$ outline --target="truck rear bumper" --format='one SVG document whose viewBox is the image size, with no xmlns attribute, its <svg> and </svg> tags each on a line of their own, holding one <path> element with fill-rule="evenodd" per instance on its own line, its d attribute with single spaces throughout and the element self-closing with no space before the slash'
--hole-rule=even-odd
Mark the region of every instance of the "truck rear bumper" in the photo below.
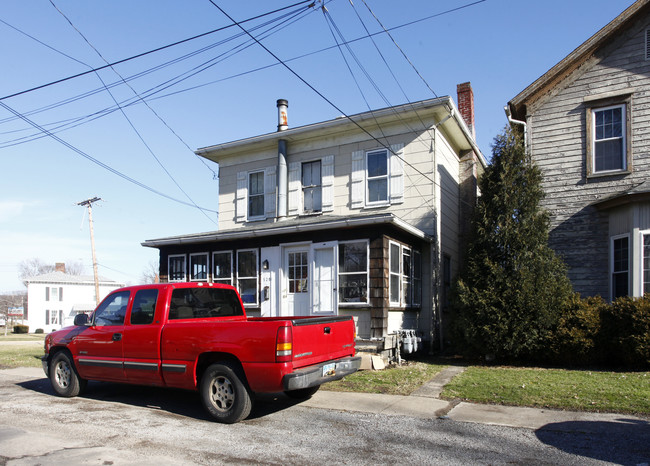
<svg viewBox="0 0 650 466">
<path fill-rule="evenodd" d="M 338 380 L 357 371 L 361 364 L 361 356 L 354 356 L 330 361 L 296 370 L 296 371 L 284 376 L 283 381 L 284 390 L 296 390 L 320 385 L 327 382 Z"/>
</svg>

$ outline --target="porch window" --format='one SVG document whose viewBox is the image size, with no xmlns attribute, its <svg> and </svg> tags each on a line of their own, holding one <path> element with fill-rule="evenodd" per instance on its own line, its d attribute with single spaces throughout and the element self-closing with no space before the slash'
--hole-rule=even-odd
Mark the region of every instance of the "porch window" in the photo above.
<svg viewBox="0 0 650 466">
<path fill-rule="evenodd" d="M 355 242 L 343 242 L 339 244 L 339 302 L 351 304 L 368 304 L 368 272 L 369 268 L 368 261 L 368 241 L 357 241 Z"/>
<path fill-rule="evenodd" d="M 243 302 L 247 306 L 258 306 L 258 249 L 252 249 L 250 250 L 241 250 L 237 252 L 237 287 Z"/>
<path fill-rule="evenodd" d="M 612 299 L 629 295 L 629 238 L 626 234 L 626 236 L 617 237 L 612 239 Z"/>
<path fill-rule="evenodd" d="M 228 251 L 224 252 L 217 252 L 213 253 L 213 282 L 226 284 L 228 285 L 232 285 L 232 252 Z"/>
<path fill-rule="evenodd" d="M 390 276 L 389 287 L 390 305 L 403 307 L 419 305 L 421 300 L 421 266 L 420 253 L 411 249 L 410 247 L 390 242 L 389 250 Z"/>
<path fill-rule="evenodd" d="M 302 163 L 302 180 L 303 202 L 303 212 L 308 213 L 321 212 L 322 208 L 322 193 L 321 170 L 321 160 Z"/>
<path fill-rule="evenodd" d="M 168 277 L 169 281 L 186 281 L 186 255 L 170 255 L 168 258 Z"/>
<path fill-rule="evenodd" d="M 390 304 L 394 306 L 400 306 L 400 286 L 401 282 L 400 275 L 401 277 L 400 262 L 400 248 L 399 244 L 391 242 L 389 253 L 390 271 L 389 269 L 390 279 L 389 286 Z"/>
<path fill-rule="evenodd" d="M 208 253 L 197 253 L 195 254 L 190 254 L 190 281 L 207 281 L 208 277 Z"/>
</svg>

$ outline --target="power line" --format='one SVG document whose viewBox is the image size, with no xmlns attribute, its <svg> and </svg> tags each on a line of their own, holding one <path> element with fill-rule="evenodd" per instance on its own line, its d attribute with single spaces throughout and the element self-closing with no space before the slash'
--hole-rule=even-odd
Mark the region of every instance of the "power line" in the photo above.
<svg viewBox="0 0 650 466">
<path fill-rule="evenodd" d="M 172 47 L 224 30 L 234 26 L 233 24 L 222 27 L 163 46 L 123 59 L 105 65 L 97 68 L 93 68 L 89 70 L 41 85 L 2 97 L 0 97 L 0 101 L 28 93 L 83 76 L 120 64 Z M 304 0 L 294 4 L 252 17 L 242 21 L 242 23 L 253 21 L 262 17 L 270 15 L 277 12 L 310 2 L 311 0 Z"/>
</svg>

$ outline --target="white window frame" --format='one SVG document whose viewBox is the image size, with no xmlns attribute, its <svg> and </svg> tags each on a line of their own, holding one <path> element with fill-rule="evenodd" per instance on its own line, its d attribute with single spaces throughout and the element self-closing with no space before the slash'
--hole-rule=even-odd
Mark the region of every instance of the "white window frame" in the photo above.
<svg viewBox="0 0 650 466">
<path fill-rule="evenodd" d="M 302 203 L 302 213 L 307 214 L 315 214 L 323 212 L 323 162 L 320 158 L 315 160 L 305 161 L 301 162 L 300 169 L 300 174 L 301 178 L 300 181 L 301 185 Z M 304 173 L 305 165 L 312 165 L 317 163 L 319 165 L 320 179 L 318 184 L 304 185 Z M 316 191 L 317 189 L 320 193 L 320 205 L 318 209 L 307 210 L 305 206 L 305 191 L 309 189 Z"/>
<path fill-rule="evenodd" d="M 214 251 L 212 254 L 212 281 L 215 283 L 224 283 L 230 285 L 233 285 L 233 272 L 234 268 L 233 259 L 233 251 Z M 219 255 L 228 255 L 230 259 L 230 270 L 228 278 L 221 277 L 217 277 L 216 271 L 215 269 L 217 262 L 214 258 Z M 228 282 L 226 283 L 226 279 Z"/>
<path fill-rule="evenodd" d="M 391 195 L 390 185 L 391 173 L 390 167 L 391 163 L 391 154 L 389 150 L 382 148 L 365 151 L 365 192 L 366 206 L 370 207 L 390 205 Z M 379 152 L 385 153 L 386 159 L 386 172 L 384 175 L 374 176 L 371 177 L 369 172 L 368 161 L 370 155 Z M 384 179 L 386 183 L 386 199 L 375 201 L 370 201 L 370 181 L 379 181 Z"/>
<path fill-rule="evenodd" d="M 388 293 L 389 299 L 389 305 L 392 307 L 412 307 L 421 305 L 421 289 L 416 287 L 416 283 L 421 287 L 422 280 L 421 273 L 421 253 L 410 246 L 401 244 L 394 241 L 389 241 L 389 289 Z M 392 270 L 392 263 L 394 258 L 392 246 L 398 246 L 399 273 Z M 399 289 L 398 290 L 399 301 L 392 300 L 393 292 L 393 280 L 394 276 L 398 278 Z M 411 269 L 409 274 L 405 273 L 404 266 L 404 257 L 406 253 L 410 258 L 410 265 Z M 415 261 L 416 255 L 420 263 L 420 277 L 416 276 Z M 415 292 L 419 290 L 419 294 Z"/>
<path fill-rule="evenodd" d="M 255 298 L 254 302 L 244 302 L 244 307 L 259 307 L 259 249 L 255 248 L 245 249 L 237 250 L 236 260 L 235 269 L 236 267 L 237 285 L 237 289 L 242 297 L 242 300 L 245 299 L 244 293 L 242 293 L 242 289 L 240 285 L 240 280 L 255 280 L 256 283 L 254 296 Z M 255 255 L 255 276 L 242 276 L 239 272 L 239 258 L 242 253 L 248 253 L 252 251 Z"/>
<path fill-rule="evenodd" d="M 266 179 L 266 175 L 265 170 L 255 170 L 247 173 L 247 186 L 246 205 L 247 219 L 250 221 L 261 220 L 266 218 L 265 213 L 266 204 L 265 199 Z M 253 194 L 257 197 L 261 197 L 262 201 L 262 211 L 261 215 L 251 215 L 250 203 L 251 199 L 251 183 L 250 183 L 252 175 L 258 175 L 261 174 L 262 180 L 262 189 L 261 193 Z"/>
<path fill-rule="evenodd" d="M 610 295 L 610 299 L 614 300 L 615 298 L 614 273 L 624 273 L 621 271 L 615 271 L 614 268 L 615 264 L 614 255 L 614 244 L 616 240 L 627 239 L 627 295 L 631 297 L 631 277 L 632 273 L 631 266 L 631 252 L 632 246 L 630 240 L 630 235 L 626 233 L 621 235 L 612 236 L 610 239 L 610 265 L 609 269 Z"/>
<path fill-rule="evenodd" d="M 210 275 L 210 269 L 209 256 L 208 252 L 203 252 L 201 253 L 191 253 L 189 259 L 189 275 L 190 281 L 197 282 L 208 282 Z M 194 273 L 194 265 L 193 258 L 203 256 L 205 259 L 205 278 L 195 278 Z"/>
<path fill-rule="evenodd" d="M 167 272 L 168 276 L 168 282 L 183 282 L 187 280 L 187 259 L 186 254 L 176 254 L 168 256 L 168 268 Z M 173 259 L 177 259 L 178 258 L 183 258 L 183 275 L 182 279 L 172 279 L 171 268 L 171 264 Z"/>
<path fill-rule="evenodd" d="M 389 241 L 389 289 L 388 293 L 390 306 L 395 307 L 399 307 L 403 304 L 401 302 L 402 294 L 402 279 L 401 246 L 398 242 Z M 398 301 L 393 301 L 393 279 L 397 278 L 398 289 L 397 291 Z M 397 271 L 393 271 L 393 262 L 394 258 L 393 251 L 393 247 L 397 247 L 398 262 L 397 265 Z"/>
<path fill-rule="evenodd" d="M 356 243 L 365 243 L 366 247 L 366 272 L 365 270 L 366 278 L 366 300 L 357 302 L 351 301 L 345 301 L 341 298 L 340 291 L 342 289 L 341 284 L 341 276 L 358 275 L 364 272 L 343 272 L 342 270 L 344 263 L 338 259 L 337 281 L 338 280 L 339 293 L 338 297 L 339 307 L 367 307 L 370 303 L 370 281 L 369 274 L 370 264 L 369 266 L 370 258 L 369 239 L 357 239 L 359 240 L 339 241 L 337 249 L 337 259 L 341 245 Z"/>
<path fill-rule="evenodd" d="M 590 110 L 592 115 L 591 122 L 592 128 L 591 139 L 590 143 L 592 147 L 592 173 L 599 174 L 627 171 L 627 125 L 626 121 L 627 117 L 627 111 L 625 103 L 603 107 L 593 108 Z M 596 165 L 597 160 L 596 153 L 596 144 L 599 142 L 603 142 L 611 140 L 619 140 L 620 138 L 622 150 L 621 157 L 621 167 L 619 168 L 603 170 L 597 170 Z M 621 109 L 621 134 L 622 135 L 610 138 L 597 139 L 596 132 L 596 114 L 615 109 Z"/>
</svg>

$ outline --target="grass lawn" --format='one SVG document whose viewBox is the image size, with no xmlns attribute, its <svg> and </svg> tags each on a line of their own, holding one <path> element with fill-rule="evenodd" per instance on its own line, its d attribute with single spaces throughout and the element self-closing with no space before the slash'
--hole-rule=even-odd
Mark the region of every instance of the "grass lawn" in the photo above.
<svg viewBox="0 0 650 466">
<path fill-rule="evenodd" d="M 4 330 L 3 327 L 0 331 L 0 344 L 5 341 L 43 341 L 46 335 L 44 333 L 40 334 L 15 334 L 8 330 L 7 335 L 4 335 Z"/>
<path fill-rule="evenodd" d="M 0 344 L 0 369 L 14 368 L 19 367 L 42 367 L 41 358 L 44 354 L 42 345 L 4 345 Z"/>
<path fill-rule="evenodd" d="M 441 397 L 447 399 L 458 399 L 481 403 L 497 404 L 598 412 L 611 412 L 650 415 L 650 372 L 621 372 L 503 367 L 483 367 L 473 366 L 446 385 Z"/>
<path fill-rule="evenodd" d="M 401 366 L 394 366 L 381 371 L 359 371 L 338 381 L 323 384 L 322 389 L 334 391 L 343 391 L 400 395 L 409 395 L 427 381 L 431 379 L 439 372 L 448 366 L 426 362 L 410 362 Z"/>
</svg>

